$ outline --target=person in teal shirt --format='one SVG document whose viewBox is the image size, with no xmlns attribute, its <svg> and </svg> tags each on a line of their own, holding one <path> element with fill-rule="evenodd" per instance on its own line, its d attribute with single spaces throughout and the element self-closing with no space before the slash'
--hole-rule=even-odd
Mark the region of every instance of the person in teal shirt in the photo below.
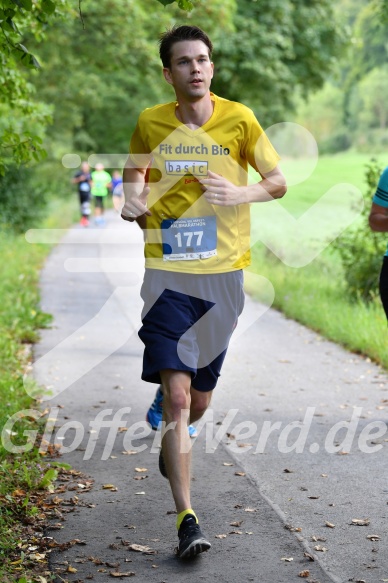
<svg viewBox="0 0 388 583">
<path fill-rule="evenodd" d="M 371 211 L 369 217 L 369 223 L 372 230 L 379 232 L 388 232 L 388 165 L 381 174 L 377 188 L 373 198 Z M 383 259 L 383 264 L 380 276 L 379 285 L 380 296 L 388 321 L 388 247 Z"/>
<path fill-rule="evenodd" d="M 95 165 L 95 170 L 91 174 L 91 193 L 94 199 L 95 209 L 95 220 L 96 224 L 103 224 L 104 220 L 103 218 L 104 206 L 104 198 L 108 195 L 111 184 L 112 179 L 110 174 L 104 170 L 103 164 L 99 163 Z"/>
</svg>

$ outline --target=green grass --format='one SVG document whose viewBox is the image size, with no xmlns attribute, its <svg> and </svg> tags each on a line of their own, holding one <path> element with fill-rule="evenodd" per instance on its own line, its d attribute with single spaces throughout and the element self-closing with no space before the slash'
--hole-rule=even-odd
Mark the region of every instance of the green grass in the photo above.
<svg viewBox="0 0 388 583">
<path fill-rule="evenodd" d="M 311 221 L 290 230 L 285 219 L 281 215 L 279 205 L 284 208 L 295 218 L 299 218 L 329 189 L 337 184 L 350 183 L 363 192 L 367 189 L 364 177 L 366 164 L 372 156 L 354 153 L 345 153 L 332 156 L 320 157 L 316 169 L 309 179 L 289 188 L 285 197 L 279 202 L 252 206 L 252 236 L 265 241 L 252 246 L 252 271 L 268 278 L 275 289 L 274 306 L 290 317 L 318 331 L 323 335 L 355 352 L 362 353 L 388 368 L 388 355 L 386 349 L 387 324 L 379 299 L 367 305 L 360 301 L 352 301 L 347 296 L 342 269 L 337 254 L 332 252 L 327 237 L 338 229 L 339 220 L 349 212 L 349 201 L 345 200 L 347 188 L 340 188 L 338 196 L 320 206 L 319 212 Z M 287 178 L 293 178 L 302 172 L 304 160 L 293 162 L 286 161 L 281 164 Z M 258 295 L 247 274 L 247 288 L 253 296 Z M 303 264 L 312 252 L 318 253 L 314 259 Z M 273 245 L 278 257 L 268 249 L 268 244 Z M 382 166 L 384 158 L 379 156 Z"/>
<path fill-rule="evenodd" d="M 39 310 L 39 277 L 41 268 L 50 250 L 47 245 L 32 245 L 25 240 L 24 235 L 16 235 L 9 231 L 2 231 L 0 235 L 0 252 L 2 259 L 0 286 L 1 307 L 0 314 L 0 431 L 2 431 L 8 418 L 23 409 L 37 408 L 32 398 L 27 395 L 23 385 L 23 376 L 31 359 L 31 345 L 39 339 L 39 329 L 49 324 L 51 317 Z M 42 581 L 33 574 L 27 559 L 18 550 L 18 544 L 23 536 L 25 527 L 38 513 L 37 503 L 42 477 L 49 468 L 47 462 L 41 460 L 36 448 L 29 452 L 18 454 L 10 454 L 1 439 L 0 447 L 0 581 Z M 66 201 L 52 201 L 48 216 L 41 228 L 66 228 L 78 218 L 78 205 L 76 197 Z M 24 417 L 12 429 L 15 434 L 11 436 L 12 442 L 17 445 L 25 443 L 26 439 L 23 435 L 24 430 L 40 430 L 40 424 Z"/>
</svg>

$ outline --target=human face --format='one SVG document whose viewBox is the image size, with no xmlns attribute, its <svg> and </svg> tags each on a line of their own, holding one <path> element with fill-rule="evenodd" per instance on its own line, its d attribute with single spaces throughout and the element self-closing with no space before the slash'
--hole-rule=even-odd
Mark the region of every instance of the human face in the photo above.
<svg viewBox="0 0 388 583">
<path fill-rule="evenodd" d="M 170 67 L 163 70 L 165 78 L 174 88 L 178 101 L 186 101 L 191 102 L 199 100 L 208 94 L 213 75 L 214 65 L 210 60 L 208 48 L 203 41 L 196 40 L 194 41 L 181 41 L 174 44 L 171 49 L 171 54 Z"/>
</svg>

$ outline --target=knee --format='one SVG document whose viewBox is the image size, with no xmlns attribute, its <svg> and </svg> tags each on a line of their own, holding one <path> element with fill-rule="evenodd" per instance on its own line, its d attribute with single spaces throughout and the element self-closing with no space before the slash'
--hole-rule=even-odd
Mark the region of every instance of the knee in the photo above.
<svg viewBox="0 0 388 583">
<path fill-rule="evenodd" d="M 168 390 L 164 389 L 164 396 L 163 409 L 169 421 L 172 420 L 177 420 L 181 417 L 182 411 L 187 410 L 187 416 L 190 408 L 190 401 L 191 401 L 189 393 L 185 389 L 184 387 L 170 387 Z"/>
<path fill-rule="evenodd" d="M 202 393 L 204 394 L 196 395 L 194 399 L 193 397 L 191 402 L 190 413 L 191 419 L 192 421 L 200 419 L 204 414 L 209 406 L 210 400 L 208 393 Z"/>
</svg>

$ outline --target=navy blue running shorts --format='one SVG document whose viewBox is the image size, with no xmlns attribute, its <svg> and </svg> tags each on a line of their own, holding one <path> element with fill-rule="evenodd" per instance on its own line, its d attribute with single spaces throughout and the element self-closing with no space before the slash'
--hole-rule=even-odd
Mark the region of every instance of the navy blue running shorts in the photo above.
<svg viewBox="0 0 388 583">
<path fill-rule="evenodd" d="M 382 269 L 381 270 L 379 282 L 379 287 L 380 295 L 384 310 L 388 321 L 388 256 L 384 256 Z"/>
<path fill-rule="evenodd" d="M 144 307 L 142 313 L 142 326 L 138 334 L 145 346 L 144 353 L 142 379 L 148 382 L 161 383 L 160 370 L 170 369 L 191 372 L 193 389 L 206 392 L 213 390 L 217 383 L 230 339 L 244 305 L 243 274 L 241 270 L 218 274 L 191 274 L 152 269 L 146 269 L 141 291 Z"/>
</svg>

